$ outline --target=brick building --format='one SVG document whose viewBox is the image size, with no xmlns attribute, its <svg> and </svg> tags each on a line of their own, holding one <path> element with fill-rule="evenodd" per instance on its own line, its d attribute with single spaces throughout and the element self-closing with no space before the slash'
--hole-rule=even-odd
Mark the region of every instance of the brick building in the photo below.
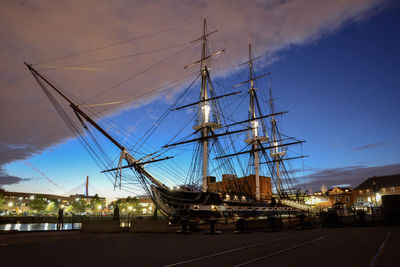
<svg viewBox="0 0 400 267">
<path fill-rule="evenodd" d="M 228 200 L 238 201 L 240 200 L 245 201 L 247 196 L 251 195 L 254 199 L 256 196 L 256 182 L 255 175 L 251 175 L 244 177 L 238 178 L 234 175 L 224 174 L 222 177 L 222 181 L 218 182 L 215 181 L 215 177 L 208 177 L 208 190 L 220 193 L 222 197 Z M 272 196 L 271 179 L 270 177 L 260 176 L 260 200 L 270 200 Z"/>
<path fill-rule="evenodd" d="M 344 207 L 349 207 L 353 205 L 354 204 L 353 189 L 351 188 L 345 187 L 347 188 L 341 187 L 335 187 L 331 189 L 330 189 L 324 193 L 320 192 L 316 192 L 312 197 L 311 195 L 311 200 L 309 204 L 313 204 L 317 207 L 328 208 L 334 207 L 332 205 L 339 204 Z"/>
</svg>

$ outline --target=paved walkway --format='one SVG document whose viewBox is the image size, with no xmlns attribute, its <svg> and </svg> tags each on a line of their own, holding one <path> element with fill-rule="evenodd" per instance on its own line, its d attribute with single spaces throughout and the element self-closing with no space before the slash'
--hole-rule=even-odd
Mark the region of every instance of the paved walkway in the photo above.
<svg viewBox="0 0 400 267">
<path fill-rule="evenodd" d="M 186 235 L 178 235 L 174 233 L 152 234 L 118 233 L 114 234 L 92 234 L 76 232 L 29 233 L 7 234 L 0 235 L 0 266 L 208 266 L 343 266 L 369 266 L 372 260 L 376 257 L 376 266 L 399 266 L 400 254 L 400 227 L 377 226 L 366 228 L 353 228 L 319 229 L 299 231 L 268 232 L 256 232 L 244 234 L 234 234 L 230 232 L 224 232 L 220 235 L 206 235 L 202 233 L 194 233 Z M 377 257 L 379 249 L 386 239 L 385 245 Z"/>
</svg>

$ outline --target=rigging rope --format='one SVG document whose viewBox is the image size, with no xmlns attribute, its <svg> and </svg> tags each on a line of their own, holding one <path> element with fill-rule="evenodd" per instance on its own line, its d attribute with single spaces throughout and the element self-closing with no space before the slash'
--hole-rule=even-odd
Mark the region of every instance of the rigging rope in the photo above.
<svg viewBox="0 0 400 267">
<path fill-rule="evenodd" d="M 146 38 L 159 34 L 176 29 L 183 27 L 202 21 L 202 19 L 200 19 L 191 22 L 172 27 L 164 29 L 163 30 L 152 33 L 122 41 L 114 43 L 83 51 L 79 52 L 69 55 L 59 57 L 50 59 L 32 64 L 32 66 L 64 59 L 81 55 L 100 50 L 120 45 L 137 40 Z"/>
<path fill-rule="evenodd" d="M 158 65 L 169 60 L 170 59 L 181 53 L 190 47 L 191 47 L 195 44 L 193 44 L 186 46 L 186 47 L 170 56 L 154 64 L 153 64 L 139 72 L 134 74 L 126 79 L 100 92 L 94 96 L 90 98 L 85 101 L 83 101 L 83 104 L 85 104 L 90 101 L 97 98 L 107 92 L 123 84 L 140 75 Z"/>
</svg>

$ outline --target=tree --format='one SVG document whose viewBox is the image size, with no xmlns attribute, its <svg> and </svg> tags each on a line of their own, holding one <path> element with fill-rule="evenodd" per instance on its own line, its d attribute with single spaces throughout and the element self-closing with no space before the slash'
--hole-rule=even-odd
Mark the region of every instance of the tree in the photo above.
<svg viewBox="0 0 400 267">
<path fill-rule="evenodd" d="M 59 209 L 59 205 L 58 201 L 51 201 L 46 208 L 46 212 L 53 213 L 57 213 Z"/>
<path fill-rule="evenodd" d="M 128 196 L 123 203 L 122 201 L 120 205 L 119 203 L 119 206 L 123 213 L 131 213 L 131 214 L 135 213 L 139 211 L 139 200 L 135 197 L 130 197 Z"/>
<path fill-rule="evenodd" d="M 96 208 L 100 205 L 102 206 L 103 204 L 98 195 L 97 193 L 91 200 L 89 205 L 92 212 L 94 212 L 98 211 L 98 208 Z"/>
<path fill-rule="evenodd" d="M 6 208 L 6 204 L 5 199 L 3 195 L 0 195 L 0 211 L 5 209 Z"/>
<path fill-rule="evenodd" d="M 43 212 L 46 209 L 47 205 L 47 201 L 45 199 L 38 197 L 35 198 L 29 201 L 29 204 L 28 204 L 31 211 Z"/>
<path fill-rule="evenodd" d="M 83 199 L 75 199 L 71 204 L 73 212 L 85 212 L 87 205 L 86 201 Z"/>
</svg>

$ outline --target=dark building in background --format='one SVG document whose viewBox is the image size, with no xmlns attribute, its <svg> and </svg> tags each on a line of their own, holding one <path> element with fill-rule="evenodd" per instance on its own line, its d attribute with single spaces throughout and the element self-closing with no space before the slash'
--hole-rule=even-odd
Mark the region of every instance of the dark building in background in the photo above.
<svg viewBox="0 0 400 267">
<path fill-rule="evenodd" d="M 381 204 L 381 197 L 385 195 L 395 195 L 400 194 L 400 173 L 395 175 L 384 176 L 376 177 L 372 177 L 367 179 L 354 189 L 354 193 L 355 205 L 360 206 L 368 206 L 372 204 L 376 206 Z"/>
</svg>

